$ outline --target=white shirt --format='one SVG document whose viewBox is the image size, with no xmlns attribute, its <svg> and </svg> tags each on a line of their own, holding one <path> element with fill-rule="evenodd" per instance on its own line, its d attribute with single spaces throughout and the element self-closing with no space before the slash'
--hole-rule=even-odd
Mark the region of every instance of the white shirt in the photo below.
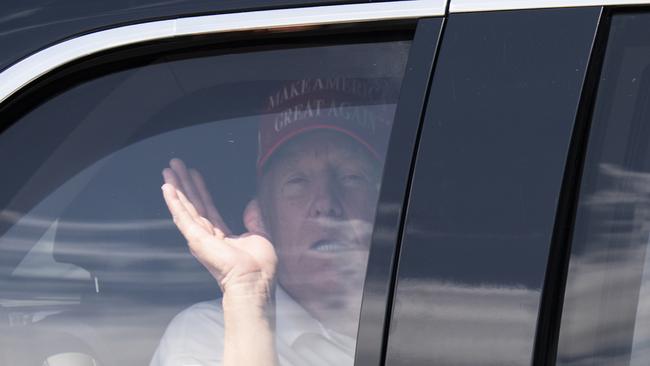
<svg viewBox="0 0 650 366">
<path fill-rule="evenodd" d="M 326 329 L 303 308 L 290 297 L 282 288 L 278 287 L 276 291 L 276 344 L 280 365 L 285 366 L 329 365 L 344 366 L 353 365 L 356 339 Z M 169 324 L 152 359 L 150 366 L 206 366 L 221 365 L 223 360 L 223 346 L 224 330 L 223 313 L 220 300 L 214 300 L 195 304 L 178 314 Z"/>
</svg>

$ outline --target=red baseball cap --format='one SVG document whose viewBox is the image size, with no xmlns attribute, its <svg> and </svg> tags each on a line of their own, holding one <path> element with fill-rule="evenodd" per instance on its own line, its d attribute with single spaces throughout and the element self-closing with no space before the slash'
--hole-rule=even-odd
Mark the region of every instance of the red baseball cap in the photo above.
<svg viewBox="0 0 650 366">
<path fill-rule="evenodd" d="M 284 85 L 269 97 L 265 115 L 260 122 L 258 133 L 258 157 L 257 166 L 259 174 L 268 160 L 279 148 L 297 136 L 315 130 L 326 130 L 337 131 L 350 137 L 368 150 L 374 157 L 383 162 L 387 146 L 394 113 L 394 104 L 382 104 L 385 86 L 380 80 L 354 79 L 339 77 L 332 78 L 314 78 L 297 80 Z"/>
</svg>

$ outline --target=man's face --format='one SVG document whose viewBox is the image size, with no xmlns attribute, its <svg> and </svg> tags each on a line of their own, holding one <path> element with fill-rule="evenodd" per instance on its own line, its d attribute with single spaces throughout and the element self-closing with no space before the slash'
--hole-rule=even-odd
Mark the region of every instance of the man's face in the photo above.
<svg viewBox="0 0 650 366">
<path fill-rule="evenodd" d="M 308 133 L 291 141 L 278 153 L 262 180 L 264 185 L 261 189 L 266 222 L 279 259 L 278 280 L 286 291 L 316 317 L 324 321 L 342 311 L 358 311 L 367 261 L 371 230 L 378 196 L 379 164 L 362 146 L 350 138 L 337 132 L 319 131 Z"/>
</svg>

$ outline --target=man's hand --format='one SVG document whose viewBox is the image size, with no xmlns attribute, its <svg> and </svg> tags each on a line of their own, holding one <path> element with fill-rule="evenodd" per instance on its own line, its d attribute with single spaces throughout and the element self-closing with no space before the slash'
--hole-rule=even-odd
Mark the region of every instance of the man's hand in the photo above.
<svg viewBox="0 0 650 366">
<path fill-rule="evenodd" d="M 164 198 L 176 225 L 187 241 L 191 252 L 218 282 L 224 294 L 224 298 L 258 296 L 271 298 L 277 262 L 277 258 L 272 245 L 267 238 L 261 223 L 259 208 L 254 200 L 249 204 L 244 215 L 244 224 L 249 232 L 239 236 L 233 236 L 216 208 L 200 173 L 193 169 L 189 170 L 181 160 L 173 159 L 170 163 L 170 167 L 163 170 L 165 183 L 162 187 Z"/>
<path fill-rule="evenodd" d="M 174 159 L 170 163 L 170 167 L 163 170 L 165 183 L 162 187 L 164 198 L 176 225 L 186 239 L 191 252 L 218 282 L 223 292 L 224 330 L 224 366 L 277 366 L 278 360 L 273 332 L 274 318 L 273 293 L 277 260 L 273 247 L 264 233 L 259 207 L 254 200 L 247 207 L 244 214 L 244 224 L 249 232 L 239 236 L 233 236 L 223 221 L 208 192 L 202 177 L 196 170 L 188 170 L 182 160 Z"/>
</svg>

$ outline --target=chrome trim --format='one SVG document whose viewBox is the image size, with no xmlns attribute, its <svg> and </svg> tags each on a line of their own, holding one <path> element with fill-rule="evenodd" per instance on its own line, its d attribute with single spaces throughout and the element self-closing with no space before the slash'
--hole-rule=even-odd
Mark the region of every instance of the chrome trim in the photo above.
<svg viewBox="0 0 650 366">
<path fill-rule="evenodd" d="M 383 20 L 405 19 L 445 15 L 447 0 L 411 0 L 403 1 L 325 6 L 259 11 L 191 17 L 149 22 L 110 29 L 81 36 L 64 41 L 42 50 L 16 63 L 0 73 L 0 103 L 28 84 L 56 68 L 75 60 L 101 51 L 142 42 L 189 35 L 301 26 L 334 24 L 350 22 L 363 22 Z"/>
<path fill-rule="evenodd" d="M 478 12 L 485 11 L 514 10 L 525 9 L 548 8 L 583 7 L 588 6 L 628 5 L 650 4 L 650 0 L 450 0 L 449 9 L 449 13 Z"/>
</svg>

